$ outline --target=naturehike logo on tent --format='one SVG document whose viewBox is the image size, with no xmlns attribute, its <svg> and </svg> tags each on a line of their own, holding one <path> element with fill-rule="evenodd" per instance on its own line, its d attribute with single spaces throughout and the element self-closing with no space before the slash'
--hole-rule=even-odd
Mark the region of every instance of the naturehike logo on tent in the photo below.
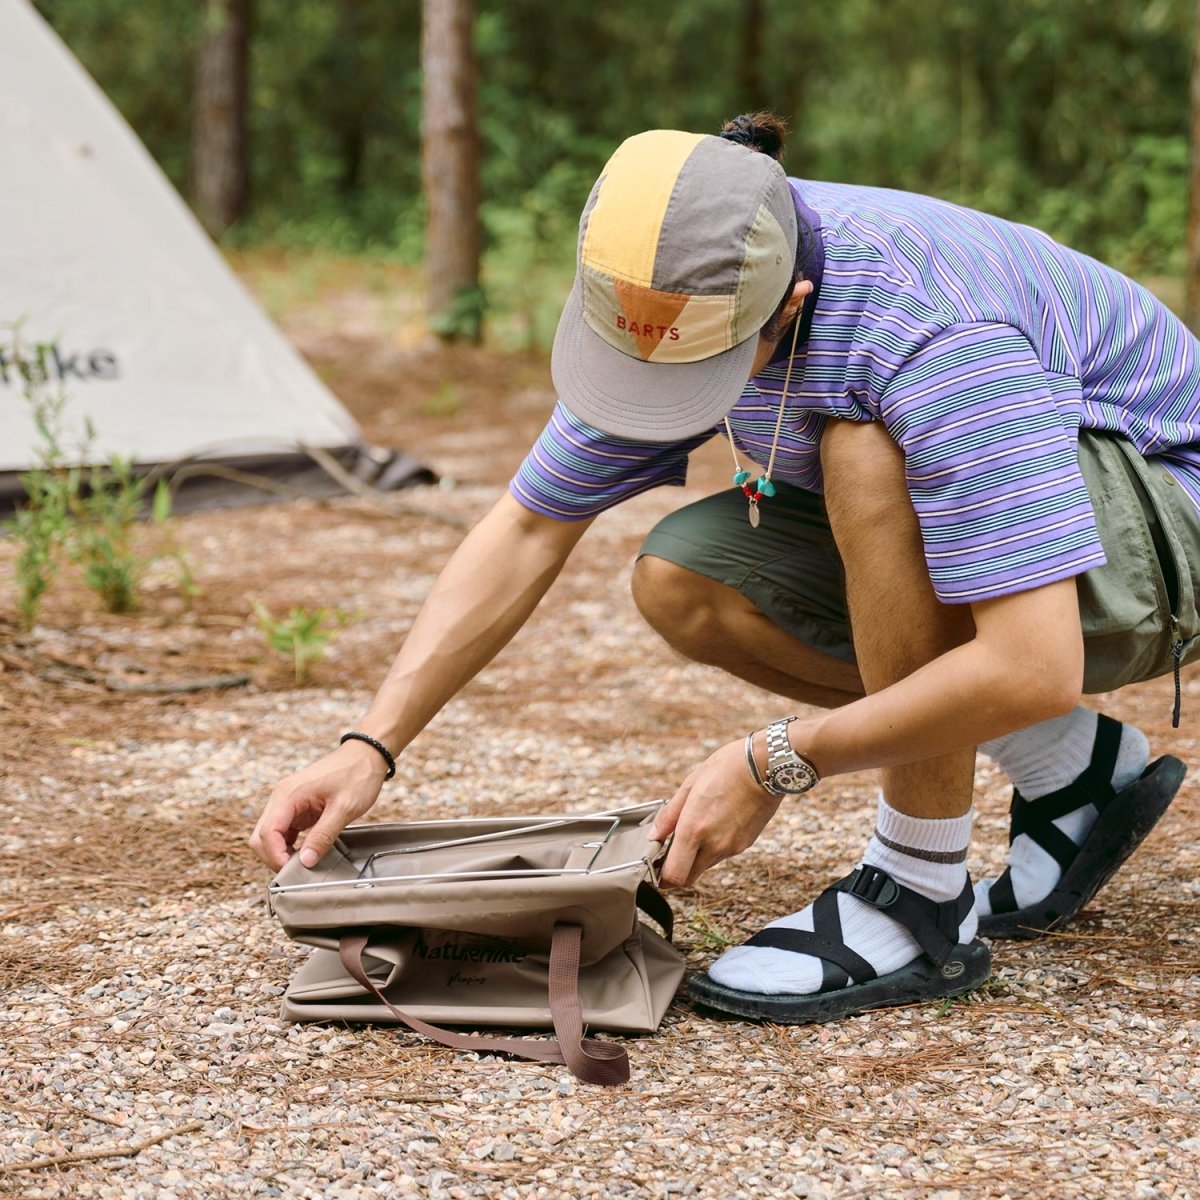
<svg viewBox="0 0 1200 1200">
<path fill-rule="evenodd" d="M 115 353 L 101 349 L 64 353 L 57 343 L 39 344 L 33 353 L 14 356 L 10 353 L 0 349 L 0 386 L 23 382 L 32 384 L 86 382 L 93 380 L 111 381 L 120 378 L 119 362 Z"/>
</svg>

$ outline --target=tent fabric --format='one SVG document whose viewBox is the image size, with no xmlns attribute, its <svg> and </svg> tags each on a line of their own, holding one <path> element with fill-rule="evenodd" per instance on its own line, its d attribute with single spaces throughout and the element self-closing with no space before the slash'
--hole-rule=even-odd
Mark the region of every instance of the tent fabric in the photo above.
<svg viewBox="0 0 1200 1200">
<path fill-rule="evenodd" d="M 362 478 L 378 476 L 388 455 L 368 449 L 355 422 L 255 304 L 128 125 L 27 0 L 0 0 L 0 159 L 4 164 L 0 203 L 0 326 L 16 325 L 21 344 L 42 350 L 25 369 L 66 394 L 64 446 L 80 446 L 86 421 L 96 430 L 89 459 L 103 462 L 114 453 L 132 457 L 142 467 L 199 459 L 221 463 L 269 462 L 285 476 L 288 461 L 310 478 L 313 466 L 304 446 L 330 452 Z M 17 491 L 16 473 L 31 464 L 38 440 L 10 332 L 0 331 L 0 499 Z M 402 458 L 388 477 L 403 482 L 432 477 L 418 465 Z"/>
</svg>

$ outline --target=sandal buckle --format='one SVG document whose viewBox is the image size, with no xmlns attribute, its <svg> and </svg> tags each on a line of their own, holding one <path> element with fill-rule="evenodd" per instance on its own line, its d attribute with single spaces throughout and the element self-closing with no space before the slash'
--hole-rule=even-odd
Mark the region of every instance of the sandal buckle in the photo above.
<svg viewBox="0 0 1200 1200">
<path fill-rule="evenodd" d="M 900 895 L 900 887 L 888 873 L 868 864 L 863 864 L 842 882 L 838 888 L 879 909 L 887 909 L 896 903 Z"/>
</svg>

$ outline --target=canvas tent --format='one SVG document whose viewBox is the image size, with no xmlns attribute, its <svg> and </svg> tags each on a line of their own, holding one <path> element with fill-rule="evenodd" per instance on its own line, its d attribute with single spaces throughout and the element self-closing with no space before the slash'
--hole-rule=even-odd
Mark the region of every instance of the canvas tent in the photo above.
<svg viewBox="0 0 1200 1200">
<path fill-rule="evenodd" d="M 112 452 L 133 457 L 141 469 L 190 461 L 222 464 L 326 494 L 337 489 L 306 448 L 327 464 L 329 454 L 358 478 L 377 487 L 395 487 L 431 475 L 405 456 L 368 447 L 350 415 L 295 353 L 242 287 L 151 157 L 94 82 L 26 0 L 0 0 L 0 326 L 18 322 L 23 343 L 43 346 L 36 358 L 26 351 L 23 369 L 66 391 L 67 444 L 79 445 L 85 417 L 97 431 L 91 458 L 104 462 Z M 37 439 L 10 333 L 0 331 L 0 506 L 10 507 L 21 492 L 17 476 L 31 462 Z M 248 493 L 226 479 L 212 478 L 190 489 L 192 504 L 234 502 Z"/>
</svg>

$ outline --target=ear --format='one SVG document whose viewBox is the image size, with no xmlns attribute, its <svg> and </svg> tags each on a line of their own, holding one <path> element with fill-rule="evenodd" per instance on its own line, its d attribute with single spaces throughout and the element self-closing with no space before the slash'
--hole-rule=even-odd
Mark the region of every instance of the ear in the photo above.
<svg viewBox="0 0 1200 1200">
<path fill-rule="evenodd" d="M 802 280 L 797 282 L 785 308 L 785 315 L 789 321 L 800 309 L 804 301 L 814 290 L 812 282 L 807 280 Z"/>
</svg>

